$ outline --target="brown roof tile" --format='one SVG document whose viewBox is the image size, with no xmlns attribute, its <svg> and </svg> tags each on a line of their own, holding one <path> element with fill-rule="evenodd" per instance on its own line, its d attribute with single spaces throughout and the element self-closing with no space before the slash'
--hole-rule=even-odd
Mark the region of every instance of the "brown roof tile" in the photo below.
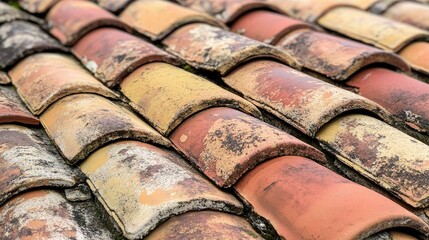
<svg viewBox="0 0 429 240">
<path fill-rule="evenodd" d="M 240 202 L 230 195 L 222 192 L 201 176 L 182 159 L 172 153 L 150 145 L 133 141 L 128 141 L 111 144 L 93 153 L 80 167 L 89 177 L 90 184 L 99 195 L 99 199 L 107 205 L 109 211 L 114 217 L 123 231 L 125 236 L 131 239 L 142 238 L 158 225 L 172 217 L 187 212 L 207 209 L 238 213 L 242 211 Z"/>
<path fill-rule="evenodd" d="M 157 129 L 165 135 L 169 135 L 173 130 L 187 118 L 199 111 L 212 107 L 226 106 L 236 108 L 260 117 L 261 115 L 258 109 L 253 105 L 240 97 L 225 90 L 205 79 L 187 72 L 174 66 L 163 63 L 152 63 L 141 67 L 125 78 L 121 85 L 121 90 L 125 96 L 131 100 L 131 105 Z"/>
<path fill-rule="evenodd" d="M 99 147 L 109 142 L 119 139 L 135 139 L 152 142 L 166 146 L 170 145 L 169 141 L 132 113 L 124 108 L 100 96 L 92 94 L 78 94 L 65 97 L 50 106 L 40 117 L 41 122 L 44 126 L 48 134 L 53 140 L 61 152 L 71 165 L 85 158 L 90 153 Z"/>
<path fill-rule="evenodd" d="M 56 3 L 61 0 L 19 0 L 19 6 L 29 12 L 34 13 L 45 13 Z"/>
<path fill-rule="evenodd" d="M 92 93 L 111 98 L 117 98 L 117 95 L 104 86 L 98 81 L 73 59 L 65 55 L 50 53 L 43 53 L 30 56 L 23 60 L 12 69 L 9 73 L 13 83 L 17 88 L 20 95 L 30 109 L 34 114 L 39 115 L 53 103 L 66 96 L 79 93 Z"/>
<path fill-rule="evenodd" d="M 256 212 L 269 220 L 281 236 L 287 239 L 362 239 L 383 230 L 399 228 L 418 231 L 421 236 L 429 236 L 429 228 L 422 220 L 390 200 L 370 190 L 352 182 L 305 158 L 292 156 L 273 159 L 260 165 L 243 177 L 235 187 L 239 194 L 248 201 Z"/>
<path fill-rule="evenodd" d="M 391 7 L 385 12 L 384 11 L 383 16 L 394 19 L 395 20 L 413 25 L 429 31 L 429 6 L 424 4 L 408 1 L 403 1 L 397 3 Z"/>
<path fill-rule="evenodd" d="M 39 125 L 39 120 L 35 117 L 29 112 L 21 101 L 19 97 L 14 90 L 4 87 L 0 87 L 0 123 L 17 123 L 33 125 Z"/>
<path fill-rule="evenodd" d="M 398 53 L 416 70 L 422 72 L 428 75 L 429 75 L 429 42 L 424 42 L 416 41 L 418 42 L 411 43 L 400 52 Z"/>
<path fill-rule="evenodd" d="M 10 22 L 16 20 L 30 21 L 38 24 L 42 24 L 43 22 L 42 20 L 35 17 L 10 6 L 6 3 L 0 2 L 0 25 L 1 23 Z"/>
<path fill-rule="evenodd" d="M 112 87 L 121 82 L 123 78 L 140 66 L 150 62 L 167 62 L 173 64 L 178 64 L 179 62 L 176 58 L 151 44 L 144 41 L 125 32 L 111 28 L 104 28 L 95 30 L 83 37 L 72 49 L 73 53 L 78 57 L 87 68 L 95 74 L 95 76 L 108 86 Z"/>
<path fill-rule="evenodd" d="M 175 146 L 203 172 L 219 186 L 224 187 L 228 187 L 234 184 L 243 174 L 256 165 L 261 162 L 278 156 L 287 155 L 296 155 L 309 157 L 316 160 L 324 161 L 325 157 L 322 153 L 303 142 L 290 135 L 259 120 L 233 109 L 225 108 L 212 108 L 196 114 L 187 120 L 172 133 L 171 139 Z"/>
</svg>

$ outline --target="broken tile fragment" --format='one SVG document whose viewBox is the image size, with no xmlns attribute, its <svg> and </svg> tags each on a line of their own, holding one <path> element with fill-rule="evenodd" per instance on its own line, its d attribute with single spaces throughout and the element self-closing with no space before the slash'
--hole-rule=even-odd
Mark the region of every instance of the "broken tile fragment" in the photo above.
<svg viewBox="0 0 429 240">
<path fill-rule="evenodd" d="M 395 4 L 391 7 L 386 10 L 382 15 L 389 18 L 412 25 L 416 26 L 422 29 L 429 30 L 429 6 L 424 4 L 419 3 L 410 1 L 402 1 Z"/>
<path fill-rule="evenodd" d="M 15 66 L 9 73 L 12 79 L 13 84 L 17 87 L 18 93 L 30 109 L 35 115 L 39 115 L 53 103 L 66 96 L 79 93 L 92 93 L 111 98 L 117 98 L 117 95 L 99 82 L 76 61 L 72 58 L 66 55 L 51 53 L 41 53 L 28 57 Z"/>
<path fill-rule="evenodd" d="M 41 25 L 44 24 L 42 20 L 35 17 L 17 9 L 11 6 L 6 3 L 0 2 L 0 24 L 17 20 L 30 21 L 37 24 Z"/>
<path fill-rule="evenodd" d="M 37 14 L 41 14 L 45 13 L 55 4 L 61 0 L 19 0 L 19 3 L 20 7 L 31 13 Z"/>
<path fill-rule="evenodd" d="M 74 164 L 88 156 L 93 151 L 109 142 L 120 139 L 134 139 L 146 142 L 150 142 L 166 146 L 170 146 L 169 141 L 163 137 L 142 120 L 128 110 L 101 96 L 92 94 L 76 94 L 63 98 L 52 105 L 39 117 L 48 134 L 55 143 L 63 155 L 70 164 Z"/>
<path fill-rule="evenodd" d="M 274 159 L 263 163 L 248 173 L 236 184 L 235 188 L 241 197 L 251 204 L 254 211 L 269 221 L 284 239 L 313 239 L 316 235 L 318 239 L 365 239 L 384 230 L 404 229 L 416 233 L 416 237 L 428 238 L 429 234 L 429 226 L 416 216 L 392 201 L 375 192 L 350 181 L 306 158 L 294 156 L 287 156 Z"/>
<path fill-rule="evenodd" d="M 19 97 L 15 92 L 15 91 L 9 88 L 0 86 L 0 123 L 18 123 L 32 125 L 39 125 L 39 120 L 29 112 L 21 101 Z"/>
<path fill-rule="evenodd" d="M 226 106 L 239 109 L 258 117 L 262 116 L 255 106 L 238 96 L 223 89 L 203 78 L 185 71 L 177 67 L 163 63 L 151 63 L 143 66 L 135 71 L 127 77 L 120 85 L 122 93 L 131 100 L 130 104 L 158 130 L 162 133 L 167 136 L 180 124 L 186 119 L 199 111 L 213 107 Z"/>
<path fill-rule="evenodd" d="M 410 44 L 398 53 L 416 70 L 426 74 L 429 75 L 429 42 L 419 41 L 417 41 Z"/>
<path fill-rule="evenodd" d="M 203 172 L 220 187 L 228 187 L 232 185 L 245 173 L 259 163 L 272 158 L 284 155 L 288 155 L 305 156 L 320 161 L 325 161 L 325 156 L 319 151 L 287 133 L 280 130 L 246 114 L 233 109 L 223 108 L 213 108 L 202 111 L 192 116 L 179 126 L 172 134 L 170 138 L 174 145 L 178 149 Z"/>
<path fill-rule="evenodd" d="M 139 239 L 145 236 L 158 225 L 174 216 L 192 211 L 213 210 L 236 213 L 241 213 L 242 209 L 240 202 L 230 195 L 219 190 L 207 180 L 201 176 L 182 159 L 172 152 L 167 151 L 151 145 L 135 141 L 121 141 L 109 145 L 96 151 L 87 158 L 80 167 L 84 173 L 88 176 L 90 185 L 107 208 L 121 228 L 125 236 L 131 239 Z"/>
<path fill-rule="evenodd" d="M 176 58 L 153 45 L 143 40 L 125 32 L 112 28 L 101 28 L 93 31 L 82 38 L 72 49 L 73 53 L 80 59 L 87 69 L 94 73 L 97 78 L 110 87 L 114 87 L 123 80 L 123 78 L 132 72 L 137 68 L 145 64 L 152 62 L 165 62 L 177 65 L 179 62 Z"/>
</svg>

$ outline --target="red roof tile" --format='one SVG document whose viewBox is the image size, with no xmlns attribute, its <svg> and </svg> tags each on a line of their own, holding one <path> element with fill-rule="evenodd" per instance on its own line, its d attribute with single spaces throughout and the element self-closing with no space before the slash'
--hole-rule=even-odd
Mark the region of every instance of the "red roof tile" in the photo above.
<svg viewBox="0 0 429 240">
<path fill-rule="evenodd" d="M 0 87 L 0 123 L 17 123 L 33 125 L 39 125 L 39 120 L 30 113 L 25 107 L 21 101 L 18 95 L 11 89 L 4 87 Z"/>
</svg>

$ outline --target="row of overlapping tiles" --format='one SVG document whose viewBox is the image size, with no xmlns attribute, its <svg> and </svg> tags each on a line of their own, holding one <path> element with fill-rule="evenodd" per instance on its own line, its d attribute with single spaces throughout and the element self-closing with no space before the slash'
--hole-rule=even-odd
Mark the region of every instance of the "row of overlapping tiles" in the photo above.
<svg viewBox="0 0 429 240">
<path fill-rule="evenodd" d="M 223 24 L 208 16 L 166 1 L 143 1 L 135 1 L 123 11 L 120 18 L 146 37 L 163 43 L 169 52 L 177 56 L 180 60 L 141 39 L 114 28 L 93 29 L 105 26 L 131 31 L 130 27 L 92 3 L 84 1 L 60 1 L 47 14 L 51 34 L 68 46 L 72 46 L 72 52 L 105 85 L 112 88 L 117 86 L 126 99 L 102 85 L 69 56 L 57 53 L 30 54 L 42 50 L 66 51 L 38 27 L 27 22 L 14 21 L 0 25 L 3 44 L 2 68 L 10 68 L 9 75 L 22 99 L 33 113 L 39 116 L 45 129 L 69 164 L 78 164 L 88 178 L 88 184 L 128 238 L 138 238 L 146 235 L 163 221 L 180 214 L 155 230 L 149 237 L 164 238 L 170 234 L 180 238 L 180 234 L 201 234 L 210 240 L 215 231 L 221 236 L 254 237 L 258 236 L 243 219 L 225 213 L 205 211 L 183 214 L 195 210 L 215 210 L 238 214 L 242 212 L 242 205 L 234 197 L 219 190 L 197 173 L 168 148 L 171 144 L 221 188 L 233 187 L 238 195 L 251 205 L 254 211 L 266 219 L 282 237 L 294 239 L 317 235 L 323 239 L 363 238 L 388 228 L 407 227 L 422 235 L 427 234 L 429 228 L 421 220 L 389 200 L 340 176 L 310 160 L 326 161 L 321 152 L 286 133 L 259 120 L 261 112 L 249 102 L 196 75 L 177 67 L 183 60 L 193 67 L 218 73 L 226 85 L 260 107 L 312 138 L 316 138 L 346 166 L 352 168 L 405 202 L 425 219 L 424 210 L 428 203 L 427 163 L 429 151 L 426 145 L 366 114 L 346 114 L 331 121 L 342 113 L 353 110 L 365 110 L 392 124 L 391 114 L 372 101 L 328 84 L 288 67 L 284 63 L 297 68 L 304 66 L 322 74 L 302 62 L 312 55 L 300 57 L 226 31 Z M 13 160 L 9 165 L 3 202 L 18 192 L 38 185 L 72 187 L 83 178 L 71 168 L 51 156 L 51 162 L 42 164 L 40 158 L 34 162 Z M 409 67 L 396 55 L 321 33 L 308 30 L 297 33 L 309 35 L 303 38 L 326 38 L 355 50 L 347 66 L 329 69 L 343 74 L 331 74 L 344 80 L 368 63 L 384 61 L 405 71 Z M 4 88 L 5 106 L 14 101 L 15 121 L 33 125 L 37 120 L 21 106 L 11 90 Z M 25 196 L 18 195 L 2 207 L 7 216 L 21 214 L 19 205 L 25 204 Z M 16 154 L 22 145 L 42 148 L 40 142 L 28 137 L 32 144 L 14 143 L 6 146 L 4 156 Z M 6 144 L 17 133 L 24 134 L 31 130 L 18 126 L 4 124 Z M 375 69 L 412 83 L 424 92 L 427 84 L 386 69 Z M 37 19 L 10 8 L 7 21 L 20 19 L 41 23 Z M 125 100 L 159 132 L 141 120 L 118 100 Z M 47 1 L 24 1 L 23 6 L 53 6 Z M 56 192 L 36 196 L 66 202 Z M 16 225 L 10 224 L 5 234 L 17 232 Z M 424 125 L 413 124 L 414 129 L 428 130 Z M 39 166 L 55 166 L 51 172 Z M 256 57 L 262 58 L 249 61 L 237 68 L 240 63 Z M 269 14 L 262 10 L 244 16 L 252 14 Z M 23 155 L 36 152 L 25 149 Z M 208 229 L 204 221 L 214 223 Z M 256 164 L 269 159 L 249 172 Z M 2 157 L 6 163 L 14 158 Z M 284 48 L 297 49 L 286 43 Z M 139 140 L 113 142 L 120 139 Z M 309 25 L 298 23 L 308 29 Z M 39 225 L 31 223 L 30 228 Z"/>
</svg>

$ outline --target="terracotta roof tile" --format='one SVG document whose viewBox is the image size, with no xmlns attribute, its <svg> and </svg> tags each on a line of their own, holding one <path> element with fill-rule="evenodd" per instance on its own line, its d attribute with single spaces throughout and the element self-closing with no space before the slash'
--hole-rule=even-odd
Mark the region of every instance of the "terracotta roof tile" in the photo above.
<svg viewBox="0 0 429 240">
<path fill-rule="evenodd" d="M 19 6 L 29 12 L 34 13 L 45 13 L 55 4 L 61 0 L 19 0 Z"/>
<path fill-rule="evenodd" d="M 6 68 L 11 66 L 23 58 L 36 52 L 49 51 L 66 51 L 66 49 L 60 45 L 51 37 L 43 31 L 36 25 L 27 22 L 19 21 L 15 21 L 13 22 L 7 23 L 0 25 L 0 68 Z"/>
<path fill-rule="evenodd" d="M 167 47 L 168 51 L 184 60 L 193 67 L 199 68 L 210 71 L 216 71 L 223 75 L 227 73 L 240 64 L 250 59 L 259 58 L 271 58 L 279 60 L 293 66 L 297 65 L 295 59 L 288 54 L 273 47 L 224 30 L 219 28 L 210 26 L 205 24 L 191 24 L 181 28 L 166 38 L 163 42 Z"/>
<path fill-rule="evenodd" d="M 367 99 L 314 78 L 276 62 L 264 60 L 259 60 L 244 65 L 238 68 L 223 78 L 226 84 L 238 91 L 257 105 L 282 119 L 307 135 L 314 137 L 319 129 L 335 117 L 345 112 L 350 111 L 363 110 L 374 113 L 389 121 L 390 121 L 389 113 L 378 105 L 372 102 Z"/>
<path fill-rule="evenodd" d="M 355 114 L 340 117 L 328 124 L 317 134 L 317 138 L 324 144 L 338 157 L 340 161 L 389 191 L 413 207 L 421 208 L 429 206 L 429 178 L 427 178 L 429 171 L 429 147 L 394 128 L 387 125 L 373 118 L 367 116 Z"/>
<path fill-rule="evenodd" d="M 391 7 L 385 12 L 384 11 L 383 16 L 402 22 L 419 27 L 426 30 L 429 30 L 429 6 L 420 3 L 408 1 L 403 1 L 397 3 Z"/>
<path fill-rule="evenodd" d="M 202 177 L 179 157 L 172 153 L 147 144 L 130 141 L 111 144 L 95 152 L 81 165 L 81 169 L 86 173 L 89 178 L 90 184 L 99 195 L 99 199 L 104 202 L 110 212 L 123 230 L 125 236 L 131 239 L 142 238 L 158 225 L 171 217 L 187 212 L 207 209 L 239 213 L 242 207 L 239 201 L 232 196 L 222 192 Z"/>
<path fill-rule="evenodd" d="M 256 233 L 245 219 L 240 217 L 224 213 L 208 211 L 202 211 L 198 212 L 191 212 L 174 217 L 156 229 L 144 239 L 151 240 L 159 240 L 166 239 L 175 240 L 188 239 L 211 240 L 238 239 L 236 240 L 255 239 L 263 239 Z"/>
<path fill-rule="evenodd" d="M 242 178 L 235 187 L 240 195 L 244 197 L 252 206 L 256 212 L 269 220 L 281 236 L 288 239 L 362 239 L 383 230 L 399 228 L 416 230 L 423 236 L 429 236 L 429 228 L 421 219 L 384 197 L 368 189 L 358 185 L 305 158 L 293 156 L 279 158 L 263 163 Z"/>
<path fill-rule="evenodd" d="M 144 41 L 125 32 L 111 28 L 104 28 L 95 30 L 83 37 L 72 49 L 73 53 L 78 57 L 87 68 L 95 74 L 95 76 L 108 86 L 112 87 L 121 82 L 123 78 L 140 66 L 150 62 L 165 62 L 177 65 L 179 62 L 176 58 L 151 44 Z"/>
<path fill-rule="evenodd" d="M 104 86 L 83 68 L 73 59 L 65 55 L 50 53 L 41 53 L 28 57 L 15 66 L 9 73 L 12 79 L 13 84 L 17 87 L 18 92 L 27 105 L 34 114 L 39 115 L 52 104 L 63 97 L 79 93 L 92 93 L 111 98 L 117 98 L 117 95 Z"/>
<path fill-rule="evenodd" d="M 16 20 L 30 21 L 38 24 L 42 24 L 44 22 L 36 17 L 35 17 L 17 9 L 12 7 L 5 3 L 1 2 L 0 3 L 0 24 L 7 22 L 10 22 Z"/>
<path fill-rule="evenodd" d="M 236 108 L 260 117 L 261 115 L 258 109 L 253 105 L 240 97 L 235 95 L 200 77 L 187 72 L 179 68 L 163 63 L 152 63 L 141 67 L 128 76 L 121 84 L 121 90 L 125 96 L 131 100 L 131 105 L 157 129 L 165 135 L 169 135 L 173 130 L 187 118 L 199 111 L 212 107 L 226 106 Z"/>
<path fill-rule="evenodd" d="M 261 162 L 278 156 L 287 155 L 296 155 L 309 157 L 316 160 L 324 161 L 325 157 L 321 152 L 290 135 L 261 121 L 239 111 L 227 108 L 212 108 L 196 114 L 187 120 L 172 133 L 171 139 L 175 146 L 202 171 L 219 186 L 224 187 L 228 187 L 232 185 L 246 172 L 251 169 L 257 164 Z"/>
<path fill-rule="evenodd" d="M 33 125 L 39 125 L 39 120 L 35 117 L 29 112 L 21 101 L 19 97 L 15 92 L 15 91 L 5 87 L 0 87 L 0 123 L 17 123 Z"/>
<path fill-rule="evenodd" d="M 2 124 L 0 127 L 0 172 L 2 172 L 0 184 L 0 205 L 12 196 L 29 189 L 39 187 L 71 187 L 77 184 L 78 180 L 78 173 L 68 166 L 58 154 L 54 154 L 55 150 L 52 146 L 48 146 L 44 143 L 43 139 L 39 137 L 39 133 L 22 126 Z"/>
<path fill-rule="evenodd" d="M 424 73 L 428 75 L 429 75 L 429 42 L 424 42 L 416 41 L 418 42 L 411 43 L 400 52 L 399 53 L 403 58 L 407 60 L 410 65 L 416 70 Z"/>
<path fill-rule="evenodd" d="M 152 142 L 166 146 L 170 145 L 169 141 L 165 139 L 157 132 L 131 112 L 120 106 L 100 96 L 92 94 L 77 94 L 63 98 L 52 105 L 41 115 L 40 119 L 46 130 L 68 162 L 72 164 L 84 159 L 90 153 L 99 147 L 109 142 L 119 139 L 135 139 Z M 64 126 L 73 126 L 73 128 L 68 128 Z"/>
<path fill-rule="evenodd" d="M 126 7 L 126 5 L 135 0 L 95 0 L 95 3 L 96 1 L 98 5 L 112 12 L 118 12 L 122 10 Z"/>
<path fill-rule="evenodd" d="M 50 27 L 50 33 L 58 39 L 62 43 L 68 46 L 72 45 L 87 33 L 96 28 L 108 26 L 117 27 L 126 30 L 131 30 L 128 26 L 122 22 L 113 15 L 95 4 L 88 1 L 63 0 L 56 4 L 49 12 L 46 18 Z"/>
<path fill-rule="evenodd" d="M 6 72 L 0 71 L 0 85 L 5 85 L 10 83 L 11 81 L 9 77 Z"/>
</svg>

